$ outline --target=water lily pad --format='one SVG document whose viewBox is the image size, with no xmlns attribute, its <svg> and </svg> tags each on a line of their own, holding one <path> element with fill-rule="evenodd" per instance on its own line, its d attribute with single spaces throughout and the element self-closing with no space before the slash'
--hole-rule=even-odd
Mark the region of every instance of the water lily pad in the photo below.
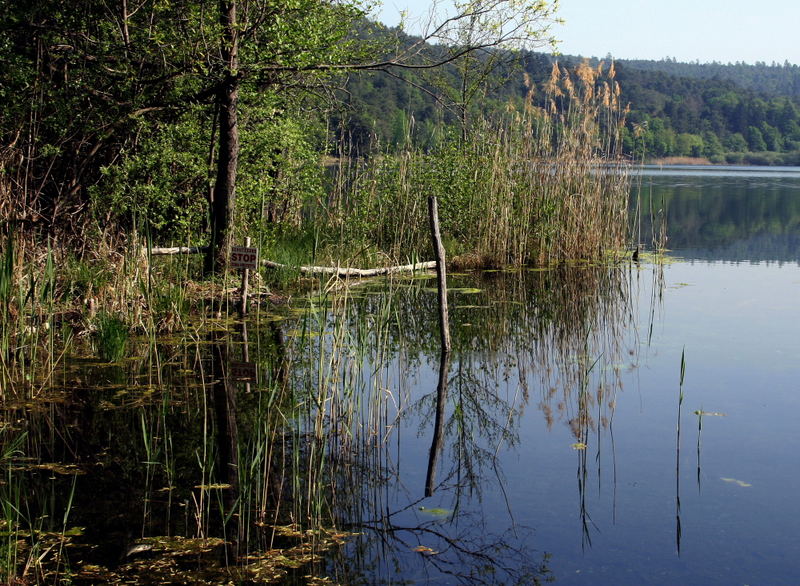
<svg viewBox="0 0 800 586">
<path fill-rule="evenodd" d="M 63 475 L 81 475 L 87 473 L 83 469 L 73 464 L 47 463 L 41 463 L 29 467 L 30 469 L 43 470 L 56 474 Z"/>
</svg>

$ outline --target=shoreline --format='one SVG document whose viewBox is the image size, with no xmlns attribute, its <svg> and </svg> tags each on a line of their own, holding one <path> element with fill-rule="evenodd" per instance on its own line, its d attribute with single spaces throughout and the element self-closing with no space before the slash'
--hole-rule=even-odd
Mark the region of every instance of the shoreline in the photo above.
<svg viewBox="0 0 800 586">
<path fill-rule="evenodd" d="M 708 158 L 702 157 L 691 157 L 674 156 L 670 157 L 661 157 L 652 159 L 647 161 L 647 164 L 656 165 L 694 165 L 698 166 L 705 165 L 711 165 L 728 166 L 724 163 L 712 163 Z"/>
</svg>

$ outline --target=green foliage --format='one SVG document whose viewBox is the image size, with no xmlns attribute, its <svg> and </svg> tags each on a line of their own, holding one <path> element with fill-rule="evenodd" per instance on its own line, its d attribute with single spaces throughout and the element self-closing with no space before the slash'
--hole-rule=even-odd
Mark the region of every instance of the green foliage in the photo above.
<svg viewBox="0 0 800 586">
<path fill-rule="evenodd" d="M 65 260 L 61 274 L 61 279 L 64 286 L 63 295 L 69 299 L 76 297 L 88 297 L 100 291 L 112 279 L 108 268 L 101 263 L 86 259 L 80 259 L 71 255 Z"/>
<path fill-rule="evenodd" d="M 766 151 L 791 152 L 800 149 L 800 118 L 795 80 L 800 77 L 798 66 L 725 66 L 619 60 L 615 62 L 622 92 L 621 103 L 630 103 L 628 126 L 622 133 L 625 153 L 638 159 L 643 146 L 648 157 L 679 156 L 703 156 L 719 160 L 728 152 Z M 397 144 L 396 125 L 390 125 L 399 109 L 416 121 L 417 135 L 424 124 L 436 119 L 451 124 L 458 123 L 460 106 L 465 102 L 459 65 L 449 65 L 430 75 L 406 74 L 417 85 L 410 90 L 401 88 L 401 84 L 393 80 L 383 81 L 379 78 L 359 79 L 349 84 L 351 96 L 363 104 L 361 112 L 351 120 L 351 126 L 366 125 L 374 135 L 373 142 L 383 146 Z M 491 78 L 484 78 L 479 100 L 470 108 L 467 118 L 495 115 L 504 108 L 521 106 L 530 81 L 541 83 L 547 79 L 554 57 L 524 52 L 519 55 L 503 54 L 503 67 Z M 559 62 L 571 67 L 580 62 L 579 58 L 560 56 Z M 543 95 L 538 94 L 533 101 L 541 107 L 546 106 Z M 764 142 L 763 146 L 749 127 L 756 128 Z M 436 95 L 446 108 L 439 108 L 432 95 Z M 592 58 L 588 63 L 595 67 L 599 62 Z M 713 70 L 721 74 L 716 76 L 706 73 Z M 744 146 L 739 139 L 740 135 L 746 137 Z M 764 87 L 758 87 L 756 80 L 763 82 Z M 754 143 L 748 145 L 752 133 Z"/>
<path fill-rule="evenodd" d="M 365 14 L 361 0 L 333 3 L 310 0 L 240 2 L 238 7 L 239 45 L 239 71 L 229 72 L 220 51 L 226 41 L 218 6 L 146 0 L 125 13 L 109 9 L 103 1 L 16 3 L 0 0 L 3 35 L 0 45 L 0 69 L 4 107 L 0 117 L 0 144 L 4 146 L 3 169 L 11 175 L 26 174 L 29 178 L 13 185 L 14 196 L 33 212 L 49 211 L 42 216 L 59 223 L 56 215 L 72 214 L 58 226 L 81 233 L 88 218 L 125 227 L 146 226 L 157 236 L 183 239 L 202 230 L 205 221 L 208 193 L 218 151 L 213 151 L 216 100 L 219 86 L 231 72 L 237 74 L 243 93 L 259 94 L 278 87 L 283 98 L 321 84 L 330 73 L 304 71 L 363 61 L 375 48 L 371 33 L 358 38 L 353 33 L 354 22 Z M 266 112 L 261 105 L 246 104 L 253 126 L 285 117 L 288 105 L 282 101 Z M 270 146 L 264 153 L 269 154 L 281 144 Z M 265 166 L 251 157 L 250 162 L 257 167 Z M 77 213 L 92 208 L 96 215 Z"/>
<path fill-rule="evenodd" d="M 743 135 L 737 132 L 729 136 L 725 142 L 725 146 L 732 152 L 743 152 L 747 150 L 748 146 L 747 142 Z"/>
<path fill-rule="evenodd" d="M 93 208 L 97 214 L 109 214 L 111 218 L 97 218 L 105 221 L 111 219 L 130 229 L 137 220 L 156 236 L 183 241 L 191 234 L 196 234 L 206 214 L 206 198 L 209 182 L 208 156 L 211 136 L 210 124 L 202 124 L 207 118 L 208 108 L 196 107 L 187 112 L 174 123 L 169 124 L 141 125 L 138 143 L 135 149 L 120 152 L 118 160 L 113 164 L 102 167 L 102 180 L 91 189 Z"/>
<path fill-rule="evenodd" d="M 747 132 L 749 150 L 754 151 L 767 151 L 767 146 L 760 129 L 754 126 L 749 126 Z"/>
<path fill-rule="evenodd" d="M 274 107 L 263 105 L 249 108 L 242 121 L 242 150 L 240 154 L 238 189 L 240 230 L 262 242 L 268 243 L 278 236 L 292 232 L 300 225 L 304 208 L 308 203 L 324 199 L 324 170 L 320 157 L 322 124 L 309 115 L 303 120 L 291 114 L 273 115 Z"/>
<path fill-rule="evenodd" d="M 96 327 L 94 338 L 97 354 L 103 360 L 109 362 L 116 362 L 124 358 L 127 341 L 129 336 L 129 329 L 126 323 L 118 317 L 112 315 L 107 313 L 100 313 L 97 317 L 95 325 Z"/>
</svg>

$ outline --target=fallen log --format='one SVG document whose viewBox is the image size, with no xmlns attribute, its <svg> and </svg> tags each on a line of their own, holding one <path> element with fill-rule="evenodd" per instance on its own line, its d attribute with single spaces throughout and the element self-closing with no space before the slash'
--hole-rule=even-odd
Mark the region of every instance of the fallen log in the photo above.
<svg viewBox="0 0 800 586">
<path fill-rule="evenodd" d="M 362 269 L 342 267 L 304 266 L 295 267 L 267 260 L 262 260 L 261 263 L 265 266 L 271 268 L 284 268 L 291 269 L 296 268 L 302 274 L 322 274 L 343 277 L 369 277 L 387 275 L 402 272 L 428 270 L 435 269 L 437 264 L 436 261 L 429 261 L 397 266 Z"/>
<path fill-rule="evenodd" d="M 299 270 L 300 274 L 321 274 L 342 277 L 368 277 L 379 276 L 403 272 L 429 270 L 436 269 L 437 261 L 429 261 L 396 266 L 365 269 L 342 267 L 308 266 L 295 267 L 268 260 L 262 260 L 261 264 L 269 268 L 278 269 L 282 268 Z M 207 246 L 183 247 L 154 247 L 150 249 L 150 255 L 161 255 L 196 254 L 207 252 Z"/>
<path fill-rule="evenodd" d="M 198 246 L 196 247 L 155 247 L 149 250 L 151 255 L 166 255 L 189 254 L 197 254 L 207 252 L 207 246 Z M 144 248 L 145 255 L 148 249 Z"/>
</svg>

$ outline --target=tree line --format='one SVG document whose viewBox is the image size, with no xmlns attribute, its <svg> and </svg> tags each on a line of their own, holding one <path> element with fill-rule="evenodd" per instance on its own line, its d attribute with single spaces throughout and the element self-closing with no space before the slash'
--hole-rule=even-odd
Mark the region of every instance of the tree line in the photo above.
<svg viewBox="0 0 800 586">
<path fill-rule="evenodd" d="M 0 0 L 0 207 L 5 228 L 17 226 L 66 235 L 85 244 L 115 227 L 120 234 L 141 231 L 209 237 L 206 271 L 221 272 L 227 264 L 236 219 L 250 214 L 266 225 L 300 213 L 303 201 L 321 194 L 323 177 L 312 169 L 329 146 L 331 119 L 343 100 L 336 95 L 346 76 L 369 71 L 396 78 L 403 72 L 429 71 L 497 50 L 512 51 L 548 42 L 554 7 L 543 1 L 524 5 L 511 0 L 473 0 L 457 3 L 457 11 L 429 21 L 425 34 L 408 41 L 368 19 L 369 3 L 358 0 L 234 0 L 202 1 L 118 0 L 45 0 L 34 3 Z"/>
<path fill-rule="evenodd" d="M 622 100 L 631 107 L 623 133 L 624 151 L 634 159 L 676 156 L 706 158 L 715 163 L 798 164 L 800 160 L 800 68 L 793 65 L 758 65 L 685 64 L 669 61 L 614 61 Z M 412 118 L 420 136 L 430 139 L 440 123 L 457 123 L 453 100 L 446 97 L 460 84 L 456 68 L 443 68 L 435 79 L 418 76 L 412 86 L 396 80 L 367 76 L 352 81 L 348 86 L 349 95 L 362 106 L 348 118 L 348 129 L 361 147 L 370 140 L 384 148 L 399 144 L 405 126 Z M 549 76 L 554 61 L 572 68 L 584 58 L 524 52 L 491 72 L 493 77 L 482 89 L 481 99 L 468 106 L 477 111 L 499 111 L 520 105 L 527 97 L 526 78 L 541 82 Z M 590 65 L 597 66 L 599 59 L 588 59 Z"/>
</svg>

